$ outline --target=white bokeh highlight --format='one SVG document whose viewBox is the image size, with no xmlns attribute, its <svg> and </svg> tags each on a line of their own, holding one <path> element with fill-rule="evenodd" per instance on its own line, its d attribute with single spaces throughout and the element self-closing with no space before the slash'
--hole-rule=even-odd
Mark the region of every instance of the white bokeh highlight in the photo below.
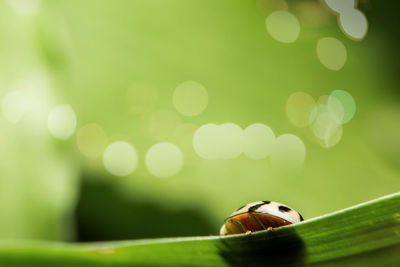
<svg viewBox="0 0 400 267">
<path fill-rule="evenodd" d="M 164 178 L 173 176 L 177 174 L 182 168 L 184 160 L 183 154 L 180 148 L 175 145 L 175 144 L 167 142 L 162 142 L 154 145 L 150 148 L 146 154 L 145 161 L 146 166 L 150 173 L 155 176 Z"/>
<path fill-rule="evenodd" d="M 300 33 L 300 24 L 296 16 L 291 13 L 287 11 L 277 11 L 272 13 L 267 17 L 265 22 L 266 24 L 266 28 L 271 37 L 277 41 L 284 43 L 291 43 L 295 42 L 298 38 Z"/>
<path fill-rule="evenodd" d="M 117 141 L 107 146 L 103 153 L 103 158 L 102 158 L 104 166 L 107 171 L 113 175 L 118 176 L 126 176 L 130 174 L 137 168 L 138 162 L 138 158 L 136 150 L 132 145 L 126 142 L 121 141 Z"/>
<path fill-rule="evenodd" d="M 198 128 L 193 137 L 193 147 L 198 156 L 207 160 L 226 159 L 232 159 L 238 157 L 242 152 L 249 158 L 255 160 L 264 160 L 269 158 L 272 164 L 275 169 L 284 168 L 290 172 L 297 172 L 301 170 L 304 162 L 306 153 L 304 144 L 300 138 L 291 134 L 285 134 L 276 138 L 274 133 L 270 127 L 261 123 L 255 123 L 250 125 L 244 130 L 236 124 L 232 123 L 215 124 L 209 123 Z"/>
<path fill-rule="evenodd" d="M 337 131 L 341 126 L 341 125 L 334 116 L 328 112 L 323 112 L 325 113 L 318 114 L 311 127 L 315 136 L 319 139 L 323 140 L 328 139 L 330 139 L 330 136 L 337 132 Z"/>
<path fill-rule="evenodd" d="M 325 0 L 326 5 L 333 11 L 339 14 L 355 8 L 355 1 L 357 0 Z"/>
<path fill-rule="evenodd" d="M 310 125 L 309 126 L 318 143 L 322 146 L 327 148 L 331 147 L 335 145 L 341 140 L 343 131 L 342 123 L 342 119 L 344 114 L 344 110 L 342 105 L 340 101 L 334 97 L 329 96 L 326 102 L 316 105 L 312 111 L 310 115 L 309 121 Z M 331 108 L 329 108 L 327 102 L 331 102 Z"/>
<path fill-rule="evenodd" d="M 327 100 L 327 102 L 326 104 L 328 112 L 332 117 L 337 124 L 342 124 L 344 118 L 345 112 L 343 103 L 337 98 L 335 96 L 331 95 L 330 95 Z"/>
<path fill-rule="evenodd" d="M 51 110 L 48 116 L 48 128 L 50 133 L 56 138 L 64 140 L 69 138 L 74 132 L 76 127 L 76 115 L 74 111 L 70 105 L 64 104 L 65 105 L 60 105 L 56 107 Z"/>
<path fill-rule="evenodd" d="M 224 159 L 230 159 L 238 157 L 243 151 L 243 140 L 244 136 L 243 129 L 239 126 L 233 123 L 225 123 L 220 125 L 221 144 L 220 157 Z"/>
<path fill-rule="evenodd" d="M 302 128 L 307 127 L 305 130 L 309 138 L 323 147 L 328 148 L 335 146 L 339 143 L 343 136 L 343 125 L 351 121 L 355 114 L 356 110 L 356 104 L 352 95 L 348 92 L 344 90 L 334 90 L 328 95 L 320 96 L 316 103 L 311 96 L 306 93 L 298 92 L 291 94 L 288 98 L 286 105 L 286 111 L 288 119 L 294 126 Z"/>
<path fill-rule="evenodd" d="M 327 7 L 335 13 L 337 14 L 338 23 L 343 33 L 348 37 L 353 40 L 359 41 L 363 39 L 366 35 L 368 31 L 368 22 L 366 17 L 356 6 L 358 1 L 354 0 L 325 0 Z"/>
<path fill-rule="evenodd" d="M 335 38 L 331 37 L 324 37 L 317 42 L 316 51 L 317 56 L 321 64 L 325 67 L 330 70 L 338 71 L 338 70 L 342 69 L 346 62 L 347 58 L 347 51 L 345 47 L 342 42 Z"/>
<path fill-rule="evenodd" d="M 334 146 L 338 144 L 342 138 L 343 132 L 343 126 L 339 124 L 340 125 L 331 124 L 330 127 L 327 127 L 325 132 L 325 136 L 323 138 L 319 140 L 322 147 L 329 148 Z"/>
<path fill-rule="evenodd" d="M 356 104 L 353 96 L 348 92 L 344 90 L 335 90 L 330 94 L 330 98 L 328 100 L 328 109 L 333 110 L 337 110 L 338 103 L 339 101 L 341 105 L 343 110 L 343 114 L 341 122 L 345 124 L 352 120 L 355 114 L 356 110 Z M 336 99 L 336 101 L 331 100 Z"/>
<path fill-rule="evenodd" d="M 366 16 L 360 11 L 356 9 L 352 9 L 354 10 L 340 14 L 339 19 L 338 17 L 340 27 L 342 30 L 349 38 L 357 40 L 361 40 L 366 36 L 368 29 L 368 24 Z"/>
<path fill-rule="evenodd" d="M 201 157 L 205 159 L 211 160 L 218 159 L 220 152 L 218 149 L 220 142 L 219 125 L 209 123 L 211 124 L 206 124 L 198 128 L 193 137 L 193 147 L 196 153 Z"/>
<path fill-rule="evenodd" d="M 264 124 L 259 123 L 255 123 L 247 127 L 244 131 L 244 144 L 243 146 L 244 150 L 244 154 L 250 158 L 258 160 L 263 159 L 270 155 L 274 141 L 275 141 L 275 135 L 270 127 Z"/>
<path fill-rule="evenodd" d="M 193 137 L 193 147 L 196 153 L 201 157 L 205 159 L 211 160 L 220 159 L 230 159 L 238 157 L 243 151 L 243 131 L 241 127 L 233 123 L 225 123 L 220 125 L 214 124 L 206 124 L 198 128 Z"/>
</svg>

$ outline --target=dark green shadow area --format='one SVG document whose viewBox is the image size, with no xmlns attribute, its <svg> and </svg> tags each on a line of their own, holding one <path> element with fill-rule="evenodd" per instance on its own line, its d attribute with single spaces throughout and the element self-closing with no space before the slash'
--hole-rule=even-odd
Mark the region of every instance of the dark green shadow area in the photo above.
<svg viewBox="0 0 400 267">
<path fill-rule="evenodd" d="M 395 267 L 400 266 L 400 247 L 399 243 L 394 245 L 375 250 L 356 254 L 354 255 L 329 260 L 313 264 L 311 266 L 354 266 L 367 266 L 364 264 L 368 262 L 368 266 L 386 266 L 391 267 L 391 266 Z M 362 263 L 360 263 L 360 259 L 362 259 Z"/>
<path fill-rule="evenodd" d="M 84 179 L 88 177 L 84 177 L 81 187 L 80 194 L 75 213 L 77 238 L 80 241 L 95 241 L 136 239 L 158 237 L 189 236 L 197 236 L 208 235 L 216 230 L 206 215 L 200 212 L 196 205 L 191 208 L 172 210 L 148 199 L 144 199 L 137 196 L 131 197 L 121 194 L 115 186 L 106 179 Z"/>
<path fill-rule="evenodd" d="M 218 247 L 220 256 L 231 266 L 303 266 L 305 262 L 305 246 L 303 241 L 296 232 L 293 227 L 283 227 L 285 228 L 275 229 L 267 232 L 253 233 L 244 236 L 221 239 L 220 245 Z"/>
</svg>

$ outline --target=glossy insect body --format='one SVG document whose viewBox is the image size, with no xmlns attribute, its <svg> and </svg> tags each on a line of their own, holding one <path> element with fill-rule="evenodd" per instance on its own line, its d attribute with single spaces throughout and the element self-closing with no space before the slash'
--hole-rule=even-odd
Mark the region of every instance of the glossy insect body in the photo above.
<svg viewBox="0 0 400 267">
<path fill-rule="evenodd" d="M 291 208 L 283 204 L 272 201 L 259 201 L 257 202 L 250 203 L 235 211 L 230 217 L 226 219 L 224 224 L 221 228 L 220 235 L 224 235 L 245 233 L 266 230 L 303 221 L 302 216 L 297 212 Z"/>
</svg>

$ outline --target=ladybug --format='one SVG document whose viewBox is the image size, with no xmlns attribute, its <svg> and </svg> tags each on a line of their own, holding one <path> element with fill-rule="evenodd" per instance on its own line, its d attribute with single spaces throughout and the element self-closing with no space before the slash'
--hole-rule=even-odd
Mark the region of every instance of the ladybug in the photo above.
<svg viewBox="0 0 400 267">
<path fill-rule="evenodd" d="M 272 201 L 259 201 L 257 202 L 253 202 L 239 208 L 229 217 L 225 221 L 220 231 L 220 235 L 238 234 L 266 230 L 299 222 L 303 221 L 303 217 L 295 210 L 283 204 Z"/>
</svg>

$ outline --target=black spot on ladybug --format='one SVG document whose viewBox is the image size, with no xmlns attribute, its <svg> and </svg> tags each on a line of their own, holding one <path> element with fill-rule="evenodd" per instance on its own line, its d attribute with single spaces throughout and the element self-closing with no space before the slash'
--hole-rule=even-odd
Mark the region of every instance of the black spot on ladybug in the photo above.
<svg viewBox="0 0 400 267">
<path fill-rule="evenodd" d="M 260 207 L 264 205 L 264 203 L 260 203 L 262 204 L 257 204 L 253 206 L 249 207 L 248 212 L 253 212 L 259 208 Z"/>
<path fill-rule="evenodd" d="M 285 206 L 279 206 L 278 209 L 279 207 L 279 211 L 283 212 L 287 212 L 291 211 L 291 209 Z"/>
<path fill-rule="evenodd" d="M 264 204 L 270 204 L 271 201 L 263 201 Z"/>
<path fill-rule="evenodd" d="M 237 211 L 243 208 L 244 207 L 246 206 L 244 205 L 242 206 L 235 211 Z"/>
<path fill-rule="evenodd" d="M 303 221 L 304 220 L 301 214 L 299 213 L 298 212 L 300 219 L 300 221 Z"/>
</svg>

